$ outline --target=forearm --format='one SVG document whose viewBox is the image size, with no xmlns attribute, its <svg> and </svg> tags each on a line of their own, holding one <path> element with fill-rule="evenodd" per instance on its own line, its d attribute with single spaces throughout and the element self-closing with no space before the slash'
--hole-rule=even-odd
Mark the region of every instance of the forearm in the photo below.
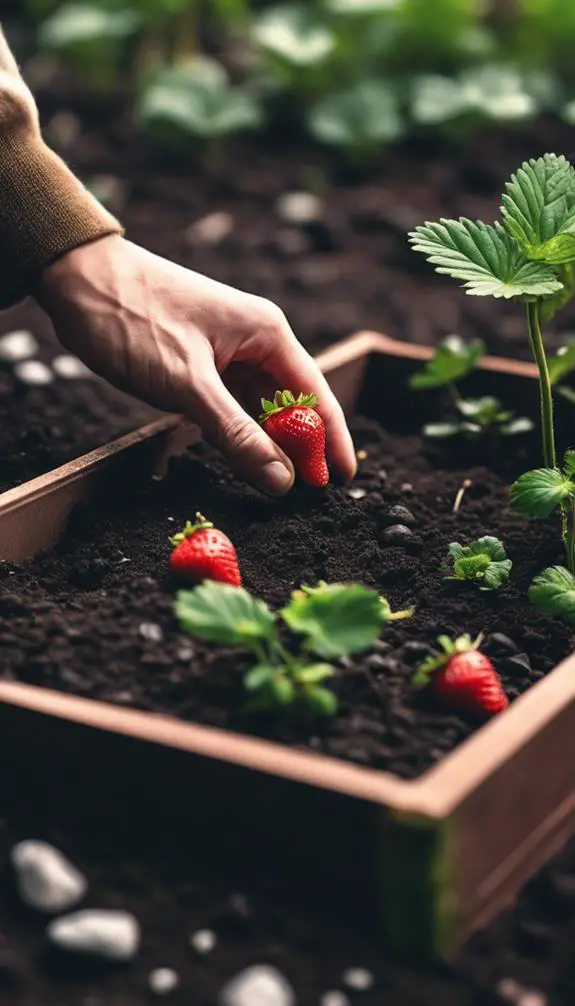
<svg viewBox="0 0 575 1006">
<path fill-rule="evenodd" d="M 7 307 L 30 292 L 41 269 L 70 250 L 104 235 L 122 230 L 116 220 L 101 207 L 55 153 L 48 148 L 41 137 L 37 111 L 32 95 L 24 83 L 0 27 L 0 307 Z"/>
</svg>

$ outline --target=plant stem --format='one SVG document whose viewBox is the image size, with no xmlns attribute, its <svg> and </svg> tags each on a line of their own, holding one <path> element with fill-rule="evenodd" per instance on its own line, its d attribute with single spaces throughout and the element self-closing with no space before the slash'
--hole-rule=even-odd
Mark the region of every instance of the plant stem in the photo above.
<svg viewBox="0 0 575 1006">
<path fill-rule="evenodd" d="M 575 496 L 571 501 L 569 508 L 563 512 L 568 569 L 575 574 Z"/>
<path fill-rule="evenodd" d="M 540 303 L 536 301 L 531 301 L 526 304 L 527 319 L 530 343 L 533 355 L 539 371 L 540 401 L 541 428 L 544 464 L 548 468 L 556 468 L 556 462 L 552 389 L 541 331 L 540 318 Z"/>
</svg>

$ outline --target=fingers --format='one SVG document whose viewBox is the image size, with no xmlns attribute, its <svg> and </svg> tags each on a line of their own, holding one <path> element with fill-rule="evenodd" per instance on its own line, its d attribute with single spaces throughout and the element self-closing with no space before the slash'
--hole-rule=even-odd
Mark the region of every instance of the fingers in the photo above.
<svg viewBox="0 0 575 1006">
<path fill-rule="evenodd" d="M 353 443 L 342 408 L 332 391 L 326 379 L 315 362 L 298 341 L 286 322 L 284 331 L 281 336 L 273 340 L 265 366 L 279 387 L 292 390 L 296 395 L 300 392 L 316 392 L 318 399 L 317 410 L 322 417 L 326 428 L 326 439 L 328 462 L 345 482 L 352 479 L 356 473 L 357 462 Z"/>
<path fill-rule="evenodd" d="M 206 361 L 202 368 L 202 377 L 195 387 L 193 400 L 186 411 L 189 417 L 201 427 L 206 438 L 226 456 L 230 464 L 240 476 L 261 490 L 271 495 L 281 496 L 290 490 L 294 481 L 294 471 L 290 460 L 270 438 L 256 421 L 245 412 L 224 385 L 212 361 Z"/>
</svg>

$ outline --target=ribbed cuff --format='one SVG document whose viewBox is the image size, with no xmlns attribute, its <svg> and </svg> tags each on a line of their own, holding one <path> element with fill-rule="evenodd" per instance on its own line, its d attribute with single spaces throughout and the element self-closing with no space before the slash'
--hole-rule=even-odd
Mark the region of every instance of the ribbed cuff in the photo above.
<svg viewBox="0 0 575 1006">
<path fill-rule="evenodd" d="M 0 94 L 0 107 L 4 98 L 9 99 L 0 110 L 0 307 L 7 307 L 30 293 L 39 271 L 66 252 L 108 234 L 123 232 L 121 226 L 85 188 L 55 153 L 48 148 L 41 138 L 34 110 L 22 96 Z M 15 115 L 5 115 L 10 105 Z"/>
</svg>

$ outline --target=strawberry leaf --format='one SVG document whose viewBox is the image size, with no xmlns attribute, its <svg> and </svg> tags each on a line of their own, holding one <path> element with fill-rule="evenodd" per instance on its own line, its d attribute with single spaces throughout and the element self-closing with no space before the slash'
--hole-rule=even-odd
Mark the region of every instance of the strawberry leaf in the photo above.
<svg viewBox="0 0 575 1006">
<path fill-rule="evenodd" d="M 320 686 L 314 686 L 309 688 L 304 692 L 302 697 L 306 704 L 315 715 L 327 718 L 334 716 L 338 708 L 338 701 L 336 695 L 328 689 Z"/>
<path fill-rule="evenodd" d="M 546 614 L 554 615 L 570 622 L 575 622 L 575 576 L 566 568 L 559 566 L 554 566 L 546 569 L 535 578 L 528 592 L 531 603 L 540 611 Z"/>
<path fill-rule="evenodd" d="M 281 615 L 291 630 L 304 636 L 306 648 L 323 658 L 331 659 L 367 649 L 379 634 L 386 619 L 384 608 L 377 593 L 358 584 L 322 584 L 316 587 L 294 592 L 289 605 L 282 610 Z"/>
<path fill-rule="evenodd" d="M 278 673 L 278 669 L 275 665 L 261 664 L 257 664 L 248 671 L 244 678 L 244 686 L 247 691 L 256 691 L 264 686 L 269 684 L 274 677 Z"/>
<path fill-rule="evenodd" d="M 559 348 L 556 354 L 548 359 L 548 367 L 551 384 L 555 385 L 561 380 L 575 369 L 575 339 L 570 338 L 567 343 Z"/>
<path fill-rule="evenodd" d="M 575 494 L 575 483 L 558 469 L 551 469 L 541 468 L 524 473 L 511 487 L 510 492 L 511 507 L 524 516 L 531 518 L 543 518 L 549 516 L 562 502 Z"/>
<path fill-rule="evenodd" d="M 409 381 L 409 386 L 417 390 L 435 388 L 451 384 L 467 376 L 473 369 L 483 354 L 485 349 L 484 343 L 478 339 L 467 342 L 457 335 L 450 335 L 441 342 L 435 351 L 433 357 L 424 365 L 423 369 L 412 375 Z"/>
<path fill-rule="evenodd" d="M 553 265 L 569 263 L 575 259 L 575 170 L 563 155 L 548 154 L 525 162 L 506 185 L 506 193 L 503 197 L 501 210 L 505 228 L 520 246 L 529 259 Z"/>
<path fill-rule="evenodd" d="M 318 663 L 305 666 L 298 669 L 294 672 L 294 678 L 298 684 L 313 685 L 317 684 L 334 675 L 335 671 L 331 665 L 326 663 Z"/>
<path fill-rule="evenodd" d="M 454 575 L 447 578 L 461 580 L 480 581 L 480 590 L 494 590 L 499 589 L 507 583 L 512 567 L 512 561 L 507 558 L 505 548 L 500 540 L 492 536 L 483 536 L 465 547 L 458 543 L 452 543 L 449 547 L 449 553 L 454 562 Z"/>
<path fill-rule="evenodd" d="M 438 273 L 462 280 L 468 294 L 508 299 L 514 297 L 538 297 L 552 294 L 563 288 L 550 265 L 540 262 L 534 262 L 529 259 L 501 224 L 487 225 L 480 221 L 474 222 L 464 218 L 457 220 L 442 219 L 437 223 L 427 223 L 419 227 L 408 236 L 414 250 L 424 253 Z"/>
<path fill-rule="evenodd" d="M 211 581 L 206 581 L 194 589 L 179 591 L 176 598 L 175 613 L 181 627 L 190 634 L 206 641 L 239 645 L 253 650 L 255 644 L 275 638 L 275 616 L 264 602 L 253 597 L 245 589 Z"/>
</svg>

